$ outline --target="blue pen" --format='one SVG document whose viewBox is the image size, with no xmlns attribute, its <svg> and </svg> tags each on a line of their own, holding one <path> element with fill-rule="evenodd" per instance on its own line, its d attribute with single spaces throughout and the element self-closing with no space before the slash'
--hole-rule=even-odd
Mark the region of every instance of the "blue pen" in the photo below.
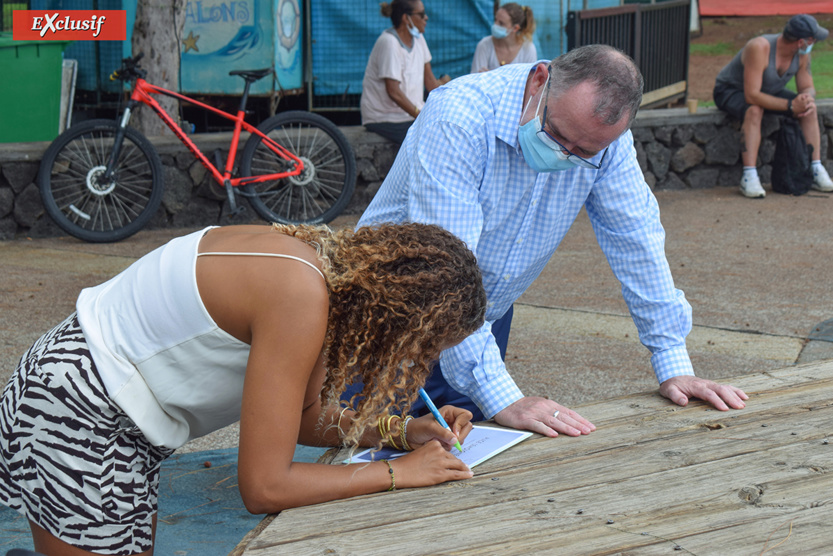
<svg viewBox="0 0 833 556">
<path fill-rule="evenodd" d="M 434 417 L 440 425 L 453 433 L 451 429 L 440 413 L 435 405 L 423 388 L 420 388 L 419 395 Z M 455 446 L 459 451 L 463 450 L 459 440 L 456 440 Z"/>
</svg>

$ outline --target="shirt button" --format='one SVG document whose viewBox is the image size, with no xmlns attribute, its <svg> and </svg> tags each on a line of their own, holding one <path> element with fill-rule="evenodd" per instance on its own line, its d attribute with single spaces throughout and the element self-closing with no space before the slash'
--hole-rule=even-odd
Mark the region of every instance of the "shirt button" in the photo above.
<svg viewBox="0 0 833 556">
<path fill-rule="evenodd" d="M 523 241 L 523 239 L 520 239 L 520 238 L 516 240 L 516 244 L 521 244 Z"/>
<path fill-rule="evenodd" d="M 504 278 L 506 281 L 510 281 L 511 279 L 511 275 L 508 274 L 504 276 Z"/>
</svg>

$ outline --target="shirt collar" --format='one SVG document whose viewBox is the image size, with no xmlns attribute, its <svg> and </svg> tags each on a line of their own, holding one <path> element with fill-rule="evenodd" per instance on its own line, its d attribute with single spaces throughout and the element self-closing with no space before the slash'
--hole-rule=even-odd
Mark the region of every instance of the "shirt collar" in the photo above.
<svg viewBox="0 0 833 556">
<path fill-rule="evenodd" d="M 540 63 L 549 63 L 549 60 L 541 60 L 532 64 L 513 64 L 505 66 L 499 70 L 513 72 L 497 105 L 495 113 L 497 137 L 517 150 L 520 148 L 518 139 L 519 123 L 523 110 L 523 99 L 527 81 L 535 67 Z"/>
</svg>

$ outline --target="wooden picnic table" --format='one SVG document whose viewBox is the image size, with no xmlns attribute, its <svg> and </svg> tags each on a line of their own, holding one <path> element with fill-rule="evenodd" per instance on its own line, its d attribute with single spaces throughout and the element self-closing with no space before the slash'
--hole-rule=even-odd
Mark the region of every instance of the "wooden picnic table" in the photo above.
<svg viewBox="0 0 833 556">
<path fill-rule="evenodd" d="M 831 554 L 833 548 L 833 446 L 827 439 L 833 435 L 833 360 L 743 376 L 730 381 L 750 394 L 746 409 L 720 412 L 694 400 L 682 409 L 653 391 L 584 405 L 576 409 L 596 425 L 597 431 L 581 438 L 535 436 L 476 467 L 473 479 L 431 487 L 375 494 L 288 510 L 265 519 L 232 553 L 247 556 L 287 555 L 444 554 L 673 554 L 722 555 Z"/>
</svg>

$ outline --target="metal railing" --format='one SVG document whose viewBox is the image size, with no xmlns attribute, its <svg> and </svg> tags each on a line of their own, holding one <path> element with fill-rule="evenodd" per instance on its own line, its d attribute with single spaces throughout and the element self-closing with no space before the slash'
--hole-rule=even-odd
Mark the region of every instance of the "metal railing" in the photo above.
<svg viewBox="0 0 833 556">
<path fill-rule="evenodd" d="M 687 95 L 690 28 L 690 0 L 673 0 L 654 4 L 630 4 L 613 8 L 569 12 L 566 29 L 569 49 L 590 44 L 606 44 L 617 48 L 632 57 L 642 72 L 645 83 L 642 107 L 648 107 L 670 104 Z"/>
</svg>

